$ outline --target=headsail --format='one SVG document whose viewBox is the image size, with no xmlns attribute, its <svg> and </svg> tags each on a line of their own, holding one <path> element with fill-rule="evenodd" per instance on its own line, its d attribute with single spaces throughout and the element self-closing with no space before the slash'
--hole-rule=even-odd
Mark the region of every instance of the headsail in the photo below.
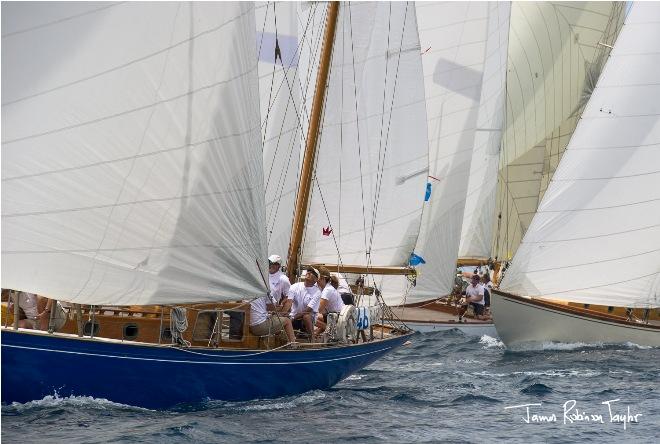
<svg viewBox="0 0 660 444">
<path fill-rule="evenodd" d="M 500 288 L 519 295 L 615 306 L 656 307 L 660 305 L 660 128 L 658 124 L 660 93 L 657 74 L 660 69 L 660 8 L 657 3 L 639 3 L 634 4 L 559 166 Z"/>
<path fill-rule="evenodd" d="M 413 3 L 373 3 L 347 4 L 340 8 L 329 78 L 302 254 L 302 263 L 342 263 L 354 265 L 406 265 L 418 234 L 427 165 L 426 122 L 418 36 Z"/>
<path fill-rule="evenodd" d="M 2 72 L 2 287 L 35 292 L 71 302 L 120 305 L 187 302 L 247 298 L 266 290 L 256 260 L 265 274 L 266 245 L 254 6 L 246 3 L 127 3 L 104 5 L 89 3 L 3 3 Z"/>
<path fill-rule="evenodd" d="M 511 4 L 507 2 L 489 2 L 488 35 L 479 110 L 474 139 L 474 145 L 470 167 L 469 178 L 458 258 L 488 258 L 491 254 L 493 227 L 493 220 L 495 213 L 497 178 L 504 119 L 508 46 L 509 22 Z"/>
<path fill-rule="evenodd" d="M 418 4 L 419 35 L 422 47 L 425 82 L 425 94 L 428 117 L 429 164 L 428 179 L 430 194 L 425 205 L 420 234 L 415 250 L 427 263 L 418 267 L 420 275 L 405 302 L 412 302 L 448 294 L 451 290 L 459 245 L 473 149 L 478 118 L 488 34 L 489 16 L 489 5 L 484 2 L 434 2 Z"/>
</svg>

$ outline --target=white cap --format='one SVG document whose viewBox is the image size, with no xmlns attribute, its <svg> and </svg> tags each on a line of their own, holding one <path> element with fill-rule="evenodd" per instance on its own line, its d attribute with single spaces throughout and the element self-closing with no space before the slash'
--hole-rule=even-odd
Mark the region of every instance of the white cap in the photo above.
<svg viewBox="0 0 660 444">
<path fill-rule="evenodd" d="M 268 261 L 272 264 L 277 263 L 281 265 L 281 257 L 278 255 L 272 255 L 268 257 Z"/>
</svg>

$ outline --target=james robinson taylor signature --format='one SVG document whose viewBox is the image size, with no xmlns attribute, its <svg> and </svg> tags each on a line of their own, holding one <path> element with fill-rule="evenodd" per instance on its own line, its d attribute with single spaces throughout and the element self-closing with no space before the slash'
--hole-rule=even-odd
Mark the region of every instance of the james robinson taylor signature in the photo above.
<svg viewBox="0 0 660 444">
<path fill-rule="evenodd" d="M 601 405 L 606 405 L 607 411 L 603 413 L 593 413 L 578 409 L 576 400 L 568 400 L 563 405 L 563 416 L 560 420 L 555 413 L 539 413 L 537 409 L 543 404 L 537 403 L 525 404 L 505 407 L 505 410 L 514 409 L 525 409 L 525 415 L 521 418 L 526 424 L 535 423 L 554 423 L 563 421 L 563 424 L 584 423 L 598 423 L 603 424 L 607 422 L 612 423 L 622 423 L 625 431 L 629 423 L 638 423 L 642 413 L 633 413 L 629 405 L 626 406 L 628 410 L 618 411 L 614 404 L 620 401 L 620 399 L 615 399 L 602 402 Z"/>
</svg>

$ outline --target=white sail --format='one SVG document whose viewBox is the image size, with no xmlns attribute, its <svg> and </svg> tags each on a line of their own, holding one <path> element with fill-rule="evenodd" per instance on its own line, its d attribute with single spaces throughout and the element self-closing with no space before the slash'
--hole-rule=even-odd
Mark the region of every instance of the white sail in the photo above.
<svg viewBox="0 0 660 444">
<path fill-rule="evenodd" d="M 266 250 L 263 181 L 254 7 L 247 3 L 25 3 L 2 4 L 2 287 L 29 291 L 73 302 L 116 305 L 167 303 L 237 299 L 255 296 L 266 290 L 260 273 L 265 273 Z"/>
<path fill-rule="evenodd" d="M 297 4 L 290 2 L 259 2 L 256 7 L 257 46 L 259 59 L 259 85 L 261 109 L 261 125 L 263 141 L 264 185 L 266 196 L 266 223 L 269 254 L 280 255 L 286 264 L 291 231 L 299 171 L 301 140 L 301 126 L 299 119 L 303 113 L 300 102 L 300 76 L 305 74 L 298 69 L 301 47 L 298 37 L 298 25 Z M 311 33 L 311 27 L 307 26 L 303 32 Z"/>
<path fill-rule="evenodd" d="M 660 69 L 660 6 L 656 3 L 635 3 L 618 38 L 608 61 L 557 170 L 500 288 L 519 295 L 615 306 L 656 307 L 660 305 L 660 132 L 658 117 L 660 113 L 660 86 L 657 75 Z"/>
<path fill-rule="evenodd" d="M 303 263 L 317 262 L 368 265 L 406 265 L 418 234 L 428 164 L 423 83 L 414 3 L 348 3 L 340 9 L 322 123 L 302 254 Z"/>
<path fill-rule="evenodd" d="M 496 198 L 497 176 L 504 118 L 505 103 L 509 24 L 511 4 L 507 2 L 489 2 L 487 46 L 480 103 L 469 175 L 469 180 L 464 213 L 458 258 L 489 258 L 491 253 Z"/>
<path fill-rule="evenodd" d="M 485 2 L 435 2 L 418 4 L 417 14 L 425 81 L 425 94 L 428 119 L 429 163 L 428 182 L 431 188 L 430 197 L 425 206 L 419 238 L 414 252 L 423 258 L 426 263 L 417 267 L 419 274 L 416 284 L 407 297 L 405 302 L 412 302 L 448 294 L 451 290 L 455 272 L 472 155 L 478 118 L 488 34 L 489 5 Z"/>
<path fill-rule="evenodd" d="M 571 134 L 585 98 L 598 74 L 601 56 L 615 36 L 622 16 L 622 2 L 513 2 L 511 9 L 511 24 L 509 36 L 509 56 L 507 82 L 507 107 L 500 163 L 497 205 L 497 215 L 501 214 L 501 225 L 497 229 L 493 255 L 501 259 L 509 259 L 515 251 L 537 208 L 542 190 L 556 165 Z"/>
</svg>

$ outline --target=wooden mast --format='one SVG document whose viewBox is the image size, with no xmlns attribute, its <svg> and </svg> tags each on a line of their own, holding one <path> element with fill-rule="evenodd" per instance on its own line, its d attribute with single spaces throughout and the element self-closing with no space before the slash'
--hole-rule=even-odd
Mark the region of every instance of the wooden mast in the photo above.
<svg viewBox="0 0 660 444">
<path fill-rule="evenodd" d="M 339 5 L 337 1 L 331 1 L 328 5 L 324 39 L 317 76 L 315 92 L 311 112 L 306 145 L 298 190 L 292 229 L 291 240 L 288 255 L 287 272 L 291 281 L 295 282 L 298 264 L 298 259 L 307 212 L 309 202 L 310 190 L 321 118 L 334 39 Z"/>
</svg>

